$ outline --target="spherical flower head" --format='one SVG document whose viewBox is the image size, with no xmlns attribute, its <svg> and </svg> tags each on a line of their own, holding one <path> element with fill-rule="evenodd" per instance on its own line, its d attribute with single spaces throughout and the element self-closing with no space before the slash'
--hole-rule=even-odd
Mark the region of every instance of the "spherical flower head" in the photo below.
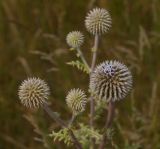
<svg viewBox="0 0 160 149">
<path fill-rule="evenodd" d="M 85 93 L 80 89 L 73 89 L 70 91 L 69 92 L 66 98 L 66 102 L 68 106 L 71 110 L 73 113 L 74 114 L 76 115 L 84 111 L 85 110 L 86 102 L 87 104 L 87 99 Z"/>
<path fill-rule="evenodd" d="M 131 89 L 132 87 L 132 77 L 131 73 L 127 67 L 123 64 L 117 61 L 105 61 L 97 66 L 94 71 L 91 75 L 90 80 L 90 89 L 92 93 L 96 95 L 99 99 L 103 99 L 108 101 L 112 101 L 113 102 L 117 100 L 123 99 Z"/>
<path fill-rule="evenodd" d="M 82 33 L 79 31 L 73 31 L 69 33 L 66 38 L 67 44 L 72 48 L 78 48 L 82 45 L 84 41 L 84 37 Z"/>
<path fill-rule="evenodd" d="M 18 91 L 19 98 L 22 104 L 27 107 L 32 108 L 37 108 L 41 106 L 48 98 L 49 94 L 49 88 L 47 84 L 42 80 L 38 78 L 28 78 L 28 79 L 23 81 L 19 88 L 19 93 Z"/>
<path fill-rule="evenodd" d="M 111 17 L 108 11 L 104 9 L 98 8 L 96 8 L 92 10 L 87 14 L 85 21 L 85 25 L 88 31 L 94 35 L 100 35 L 105 33 L 108 32 L 109 28 L 110 29 L 112 22 Z"/>
</svg>

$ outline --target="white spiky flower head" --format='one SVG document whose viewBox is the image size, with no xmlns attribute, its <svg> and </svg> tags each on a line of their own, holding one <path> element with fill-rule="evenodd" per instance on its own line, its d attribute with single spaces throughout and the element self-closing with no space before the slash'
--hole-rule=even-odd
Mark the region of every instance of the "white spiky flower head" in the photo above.
<svg viewBox="0 0 160 149">
<path fill-rule="evenodd" d="M 89 12 L 86 17 L 85 21 L 85 25 L 88 31 L 94 35 L 97 35 L 95 34 L 100 35 L 106 33 L 110 28 L 112 24 L 111 16 L 110 15 L 108 11 L 102 8 L 95 8 Z"/>
<path fill-rule="evenodd" d="M 132 77 L 131 73 L 127 67 L 123 64 L 117 61 L 105 61 L 97 66 L 94 71 L 91 75 L 90 82 L 90 89 L 92 93 L 96 95 L 99 99 L 103 99 L 109 101 L 113 101 L 113 102 L 117 100 L 123 99 L 131 89 L 132 87 Z"/>
<path fill-rule="evenodd" d="M 66 38 L 67 44 L 72 48 L 78 48 L 82 45 L 84 41 L 84 37 L 82 33 L 79 31 L 73 31 L 69 33 Z"/>
<path fill-rule="evenodd" d="M 72 91 L 71 89 L 66 97 L 66 102 L 68 106 L 71 110 L 73 113 L 74 114 L 76 115 L 84 111 L 85 110 L 86 102 L 87 104 L 87 99 L 85 93 L 80 89 L 72 89 Z"/>
<path fill-rule="evenodd" d="M 38 78 L 29 78 L 25 80 L 24 80 L 20 86 L 19 89 L 19 93 L 18 91 L 19 98 L 22 104 L 27 107 L 32 108 L 37 108 L 41 106 L 48 98 L 49 94 L 49 88 L 47 84 L 42 80 Z"/>
</svg>

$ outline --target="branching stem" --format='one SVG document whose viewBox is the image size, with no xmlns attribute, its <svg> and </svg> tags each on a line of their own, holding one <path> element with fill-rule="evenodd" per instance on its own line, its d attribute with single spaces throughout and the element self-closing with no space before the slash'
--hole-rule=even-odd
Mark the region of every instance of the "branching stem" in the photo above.
<svg viewBox="0 0 160 149">
<path fill-rule="evenodd" d="M 66 123 L 61 119 L 56 115 L 58 114 L 56 114 L 48 107 L 47 103 L 43 103 L 42 107 L 50 117 L 54 120 L 63 128 L 67 128 L 70 136 L 71 137 L 73 142 L 77 149 L 83 149 L 81 144 L 80 143 L 77 139 L 72 130 L 73 129 L 70 129 Z"/>
</svg>

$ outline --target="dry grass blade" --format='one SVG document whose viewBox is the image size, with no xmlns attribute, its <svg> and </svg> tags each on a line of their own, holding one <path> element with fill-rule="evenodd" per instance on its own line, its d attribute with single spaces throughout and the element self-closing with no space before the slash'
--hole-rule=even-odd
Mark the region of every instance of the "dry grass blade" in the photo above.
<svg viewBox="0 0 160 149">
<path fill-rule="evenodd" d="M 50 149 L 50 145 L 48 143 L 46 136 L 43 131 L 42 131 L 40 127 L 37 123 L 34 117 L 32 116 L 34 115 L 29 114 L 31 115 L 23 115 L 26 120 L 34 127 L 34 131 L 39 135 L 42 137 L 37 139 L 37 137 L 35 138 L 34 139 L 39 142 L 44 142 L 41 144 L 43 144 L 45 148 Z"/>
<path fill-rule="evenodd" d="M 27 75 L 31 76 L 32 72 L 30 67 L 27 61 L 24 57 L 18 57 L 18 60 L 24 69 Z"/>
<path fill-rule="evenodd" d="M 34 54 L 40 56 L 41 59 L 44 60 L 48 61 L 49 62 L 54 65 L 56 64 L 56 61 L 53 60 L 54 53 L 53 52 L 51 53 L 46 53 L 41 51 L 35 50 L 30 51 L 31 54 Z"/>
<path fill-rule="evenodd" d="M 23 149 L 27 149 L 29 148 L 20 143 L 20 141 L 18 141 L 11 137 L 7 135 L 3 134 L 1 134 L 0 137 L 1 138 L 7 142 L 14 145 L 15 147 L 16 148 Z"/>
<path fill-rule="evenodd" d="M 12 2 L 14 1 L 2 1 L 2 5 L 5 13 L 9 21 L 10 20 L 15 20 L 13 10 L 13 6 L 16 6 L 11 4 L 14 4 Z M 21 39 L 19 37 L 19 32 L 17 27 L 16 24 L 10 23 L 9 26 L 14 40 L 15 40 L 19 39 L 17 40 Z"/>
<path fill-rule="evenodd" d="M 146 32 L 144 28 L 141 26 L 139 28 L 139 51 L 140 59 L 143 60 L 144 52 L 144 48 L 147 47 L 149 49 L 151 49 L 151 44 L 148 37 Z"/>
</svg>

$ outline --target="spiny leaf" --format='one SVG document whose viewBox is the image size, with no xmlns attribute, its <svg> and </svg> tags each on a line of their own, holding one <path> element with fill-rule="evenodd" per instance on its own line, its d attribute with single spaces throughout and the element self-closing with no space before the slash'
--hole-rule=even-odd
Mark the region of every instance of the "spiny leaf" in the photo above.
<svg viewBox="0 0 160 149">
<path fill-rule="evenodd" d="M 97 144 L 100 142 L 100 141 L 102 137 L 102 136 L 99 132 L 98 130 L 91 128 L 90 127 L 83 124 L 80 124 L 80 129 L 78 130 L 76 130 L 76 134 L 79 141 L 80 139 L 80 142 L 84 145 L 82 146 L 86 146 L 89 142 L 89 139 L 93 137 L 93 139 L 94 137 Z"/>
<path fill-rule="evenodd" d="M 54 141 L 59 140 L 57 141 L 62 141 L 68 146 L 72 144 L 71 138 L 70 137 L 68 133 L 68 129 L 67 128 L 63 128 L 65 129 L 62 129 L 57 132 L 52 131 L 52 132 L 49 136 L 53 138 Z"/>
<path fill-rule="evenodd" d="M 77 60 L 76 61 L 72 61 L 67 63 L 69 65 L 74 66 L 72 67 L 77 67 L 77 69 L 78 69 L 88 74 L 89 74 L 89 71 L 85 64 L 84 64 L 81 62 Z"/>
</svg>

